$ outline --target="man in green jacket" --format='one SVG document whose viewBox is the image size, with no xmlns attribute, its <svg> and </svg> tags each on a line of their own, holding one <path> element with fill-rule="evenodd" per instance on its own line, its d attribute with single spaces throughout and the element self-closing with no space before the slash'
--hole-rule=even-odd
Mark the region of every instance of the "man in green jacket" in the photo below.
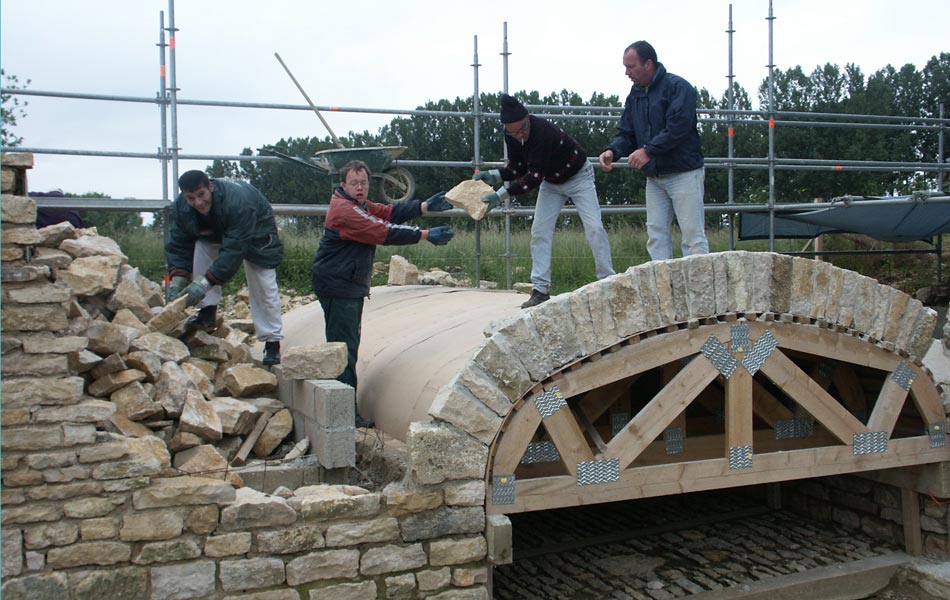
<svg viewBox="0 0 950 600">
<path fill-rule="evenodd" d="M 263 365 L 268 366 L 280 363 L 280 341 L 282 337 L 281 305 L 275 271 L 283 256 L 283 247 L 278 235 L 272 208 L 262 193 L 245 181 L 211 179 L 203 171 L 191 170 L 179 177 L 180 194 L 173 204 L 170 235 L 165 247 L 166 260 L 171 278 L 170 298 L 186 294 L 189 306 L 199 306 L 199 313 L 188 322 L 188 328 L 210 331 L 217 327 L 217 308 L 221 295 L 221 286 L 234 276 L 243 262 L 250 296 L 250 309 L 258 340 L 265 342 Z"/>
</svg>

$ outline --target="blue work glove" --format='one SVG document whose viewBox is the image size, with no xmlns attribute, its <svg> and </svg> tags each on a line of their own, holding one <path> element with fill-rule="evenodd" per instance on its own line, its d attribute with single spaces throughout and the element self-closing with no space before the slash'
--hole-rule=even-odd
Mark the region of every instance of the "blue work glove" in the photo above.
<svg viewBox="0 0 950 600">
<path fill-rule="evenodd" d="M 177 275 L 172 277 L 168 291 L 168 300 L 173 299 L 179 296 L 188 284 L 188 277 Z"/>
<path fill-rule="evenodd" d="M 483 196 L 482 201 L 490 205 L 489 210 L 491 210 L 503 203 L 510 195 L 506 187 L 502 187 L 490 194 Z"/>
<path fill-rule="evenodd" d="M 199 281 L 194 281 L 188 285 L 182 293 L 183 295 L 187 295 L 188 301 L 188 306 L 195 306 L 204 298 L 211 286 L 210 282 L 204 277 Z"/>
<path fill-rule="evenodd" d="M 443 191 L 432 196 L 426 201 L 427 205 L 427 211 L 432 212 L 440 212 L 452 209 L 452 206 L 445 198 L 445 192 Z"/>
<path fill-rule="evenodd" d="M 454 235 L 450 226 L 437 226 L 428 230 L 428 241 L 435 245 L 446 245 Z"/>
<path fill-rule="evenodd" d="M 488 184 L 493 186 L 501 183 L 502 181 L 499 169 L 493 169 L 488 171 L 480 171 L 474 174 L 472 178 L 474 180 L 481 180 Z"/>
</svg>

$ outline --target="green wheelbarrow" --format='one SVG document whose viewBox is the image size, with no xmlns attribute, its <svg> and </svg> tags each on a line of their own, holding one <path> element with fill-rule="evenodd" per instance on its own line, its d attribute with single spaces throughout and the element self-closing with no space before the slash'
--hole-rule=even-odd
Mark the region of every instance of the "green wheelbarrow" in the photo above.
<svg viewBox="0 0 950 600">
<path fill-rule="evenodd" d="M 321 171 L 322 173 L 330 175 L 335 183 L 339 183 L 339 172 L 345 164 L 353 160 L 360 160 L 369 167 L 372 180 L 376 182 L 376 195 L 379 200 L 386 203 L 396 203 L 414 198 L 416 187 L 415 180 L 409 171 L 392 163 L 409 148 L 402 146 L 384 146 L 382 147 L 350 148 L 336 148 L 319 151 L 312 158 L 298 157 L 285 154 L 272 147 L 261 148 L 260 152 L 268 153 L 286 160 Z"/>
</svg>

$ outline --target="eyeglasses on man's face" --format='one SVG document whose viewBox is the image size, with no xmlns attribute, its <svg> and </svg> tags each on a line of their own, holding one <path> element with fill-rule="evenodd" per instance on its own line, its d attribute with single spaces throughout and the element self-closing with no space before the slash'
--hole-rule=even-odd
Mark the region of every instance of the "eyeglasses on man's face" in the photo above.
<svg viewBox="0 0 950 600">
<path fill-rule="evenodd" d="M 527 118 L 525 118 L 520 126 L 513 130 L 508 128 L 510 124 L 511 125 L 515 125 L 517 123 L 505 124 L 505 135 L 518 139 L 526 135 L 527 135 L 530 125 L 530 120 Z"/>
</svg>

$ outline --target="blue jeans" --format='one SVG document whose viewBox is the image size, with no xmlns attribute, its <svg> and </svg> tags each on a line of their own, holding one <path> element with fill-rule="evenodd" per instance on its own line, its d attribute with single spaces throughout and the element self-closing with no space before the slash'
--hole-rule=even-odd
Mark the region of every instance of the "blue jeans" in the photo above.
<svg viewBox="0 0 950 600">
<path fill-rule="evenodd" d="M 652 260 L 662 260 L 672 258 L 673 252 L 671 232 L 674 212 L 682 234 L 681 247 L 683 256 L 709 253 L 709 247 L 704 228 L 704 209 L 703 205 L 704 183 L 704 168 L 699 168 L 691 171 L 648 177 L 646 185 L 647 231 L 648 235 L 647 248 Z"/>
<path fill-rule="evenodd" d="M 588 161 L 573 177 L 558 185 L 544 180 L 539 189 L 532 227 L 531 251 L 532 261 L 531 283 L 534 289 L 547 294 L 551 287 L 551 258 L 554 233 L 557 219 L 564 204 L 570 198 L 577 209 L 585 231 L 585 235 L 594 257 L 597 278 L 602 279 L 614 274 L 608 238 L 602 222 L 599 204 L 594 183 L 594 173 L 593 168 Z"/>
</svg>

